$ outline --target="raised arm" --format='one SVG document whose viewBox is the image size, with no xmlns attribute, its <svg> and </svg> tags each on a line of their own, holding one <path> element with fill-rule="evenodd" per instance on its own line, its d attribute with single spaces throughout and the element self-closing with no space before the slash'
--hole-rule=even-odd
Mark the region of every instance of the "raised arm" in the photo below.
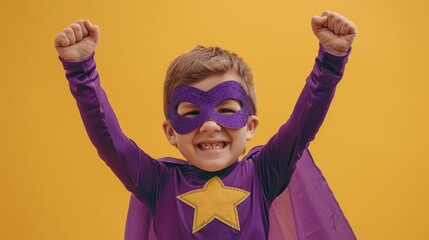
<svg viewBox="0 0 429 240">
<path fill-rule="evenodd" d="M 69 81 L 70 90 L 76 100 L 80 113 L 82 119 L 88 134 L 99 155 L 113 171 L 126 187 L 129 190 L 133 192 L 143 200 L 148 202 L 152 202 L 152 198 L 160 175 L 160 165 L 144 152 L 131 140 L 122 132 L 117 119 L 104 91 L 101 86 L 99 76 L 94 59 L 94 51 L 99 38 L 99 28 L 88 21 L 81 20 L 66 28 L 58 34 L 55 40 L 55 45 L 66 72 L 66 76 Z"/>
<path fill-rule="evenodd" d="M 336 86 L 342 77 L 352 43 L 356 34 L 356 29 L 353 23 L 336 13 L 325 12 L 320 16 L 316 16 L 312 18 L 312 27 L 314 32 L 320 43 L 320 49 L 313 70 L 309 76 L 292 113 L 289 119 L 269 141 L 255 157 L 261 179 L 266 187 L 265 192 L 270 199 L 272 200 L 285 189 L 295 168 L 296 163 L 315 136 L 319 129 L 326 115 L 335 92 Z"/>
</svg>

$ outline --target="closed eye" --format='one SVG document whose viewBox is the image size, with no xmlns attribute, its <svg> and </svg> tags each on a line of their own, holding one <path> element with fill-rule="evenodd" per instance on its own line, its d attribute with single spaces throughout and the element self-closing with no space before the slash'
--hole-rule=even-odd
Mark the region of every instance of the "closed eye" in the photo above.
<svg viewBox="0 0 429 240">
<path fill-rule="evenodd" d="M 192 118 L 200 114 L 201 112 L 201 110 L 195 105 L 189 102 L 181 102 L 180 104 L 179 102 L 177 109 L 177 113 L 182 116 Z"/>
<path fill-rule="evenodd" d="M 200 111 L 198 110 L 192 110 L 194 111 L 190 111 L 183 114 L 182 116 L 189 117 L 194 117 L 200 114 Z"/>
<path fill-rule="evenodd" d="M 232 114 L 236 112 L 235 110 L 224 108 L 222 108 L 218 110 L 219 113 L 224 114 Z"/>
<path fill-rule="evenodd" d="M 241 107 L 242 107 L 240 102 L 238 100 L 232 99 L 227 99 L 219 104 L 216 108 L 216 110 L 218 113 L 225 114 L 232 114 L 237 112 L 240 111 Z"/>
</svg>

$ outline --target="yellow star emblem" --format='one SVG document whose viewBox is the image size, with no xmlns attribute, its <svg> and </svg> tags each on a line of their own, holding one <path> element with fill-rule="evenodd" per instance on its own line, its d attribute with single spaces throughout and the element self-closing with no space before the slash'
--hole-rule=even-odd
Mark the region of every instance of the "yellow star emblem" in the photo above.
<svg viewBox="0 0 429 240">
<path fill-rule="evenodd" d="M 238 218 L 237 206 L 247 198 L 251 194 L 248 192 L 239 188 L 229 187 L 225 186 L 219 177 L 215 176 L 206 183 L 202 189 L 198 189 L 184 193 L 184 194 L 177 196 L 178 199 L 194 208 L 193 234 L 207 225 L 215 218 L 229 226 L 237 230 L 240 230 L 239 217 Z"/>
</svg>

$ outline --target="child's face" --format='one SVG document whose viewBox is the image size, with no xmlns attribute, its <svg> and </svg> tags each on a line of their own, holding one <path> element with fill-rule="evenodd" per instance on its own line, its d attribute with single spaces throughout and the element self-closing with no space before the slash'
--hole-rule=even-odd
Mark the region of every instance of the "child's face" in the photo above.
<svg viewBox="0 0 429 240">
<path fill-rule="evenodd" d="M 180 134 L 175 131 L 168 119 L 163 123 L 163 127 L 168 140 L 173 145 L 177 146 L 180 152 L 190 164 L 207 171 L 219 171 L 229 166 L 235 162 L 244 151 L 246 146 L 246 141 L 251 139 L 258 124 L 258 118 L 252 114 L 248 119 L 247 123 L 244 127 L 236 129 L 226 128 L 211 120 L 206 121 L 200 126 L 188 133 L 184 134 Z M 241 81 L 240 77 L 234 72 L 228 72 L 224 74 L 212 75 L 197 82 L 190 85 L 203 91 L 207 91 L 219 84 L 230 80 Z M 222 102 L 215 107 L 215 111 L 227 114 L 239 111 L 241 107 L 240 101 L 229 99 Z M 199 109 L 194 104 L 187 102 L 183 102 L 178 105 L 177 112 L 183 116 L 193 117 L 194 114 L 198 114 Z"/>
</svg>

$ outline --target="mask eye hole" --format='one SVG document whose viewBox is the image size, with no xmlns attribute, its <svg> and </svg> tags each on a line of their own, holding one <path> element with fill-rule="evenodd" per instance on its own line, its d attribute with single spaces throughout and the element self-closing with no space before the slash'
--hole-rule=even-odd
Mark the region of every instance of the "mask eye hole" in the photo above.
<svg viewBox="0 0 429 240">
<path fill-rule="evenodd" d="M 177 113 L 182 116 L 192 118 L 198 116 L 201 112 L 200 108 L 193 104 L 189 102 L 182 102 L 178 104 L 177 109 Z"/>
<path fill-rule="evenodd" d="M 242 106 L 242 103 L 239 101 L 235 99 L 227 99 L 216 106 L 215 111 L 216 111 L 222 114 L 232 114 L 237 112 L 241 110 Z"/>
</svg>

